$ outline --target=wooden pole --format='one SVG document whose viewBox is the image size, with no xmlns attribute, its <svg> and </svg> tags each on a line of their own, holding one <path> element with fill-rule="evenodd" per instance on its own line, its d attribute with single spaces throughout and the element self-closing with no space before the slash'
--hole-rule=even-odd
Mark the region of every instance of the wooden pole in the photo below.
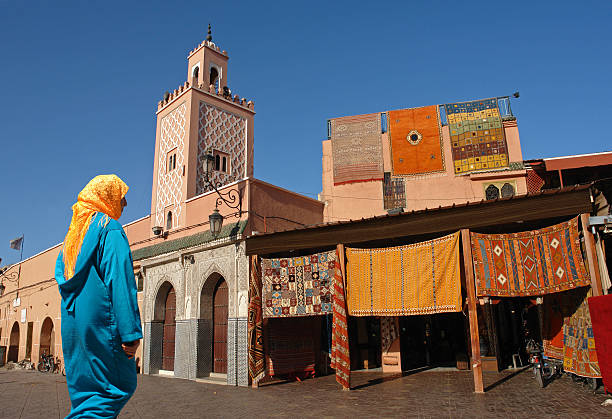
<svg viewBox="0 0 612 419">
<path fill-rule="evenodd" d="M 582 225 L 589 271 L 591 279 L 591 287 L 593 292 L 593 296 L 602 296 L 602 288 L 597 253 L 596 251 L 594 237 L 589 228 L 589 214 L 584 213 L 580 216 Z"/>
<path fill-rule="evenodd" d="M 480 351 L 480 346 L 477 313 L 477 301 L 475 288 L 473 264 L 472 253 L 470 241 L 470 233 L 468 229 L 462 229 L 461 233 L 463 256 L 464 269 L 466 282 L 466 287 L 468 295 L 468 304 L 472 359 L 472 367 L 474 378 L 474 391 L 477 393 L 484 393 L 483 375 Z"/>
</svg>

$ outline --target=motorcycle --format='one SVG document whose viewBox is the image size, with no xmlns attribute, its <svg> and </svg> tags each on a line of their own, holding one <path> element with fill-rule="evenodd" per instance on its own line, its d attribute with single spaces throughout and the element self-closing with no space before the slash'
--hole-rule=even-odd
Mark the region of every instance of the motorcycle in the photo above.
<svg viewBox="0 0 612 419">
<path fill-rule="evenodd" d="M 533 339 L 529 339 L 526 344 L 526 348 L 529 355 L 529 361 L 533 368 L 533 373 L 540 388 L 544 388 L 548 381 L 562 373 L 562 365 L 557 361 L 549 358 L 543 354 L 543 350 L 541 345 Z"/>
</svg>

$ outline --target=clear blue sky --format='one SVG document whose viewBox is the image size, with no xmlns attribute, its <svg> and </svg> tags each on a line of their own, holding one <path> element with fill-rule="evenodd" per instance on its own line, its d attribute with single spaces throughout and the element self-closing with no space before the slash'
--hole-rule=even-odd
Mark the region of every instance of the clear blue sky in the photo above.
<svg viewBox="0 0 612 419">
<path fill-rule="evenodd" d="M 121 1 L 0 1 L 1 159 L 0 252 L 4 264 L 18 261 L 19 253 L 8 248 L 9 240 L 25 233 L 25 258 L 63 241 L 77 193 L 95 174 L 116 173 L 129 184 L 128 207 L 120 221 L 126 223 L 150 213 L 156 105 L 165 90 L 172 90 L 185 81 L 187 53 L 205 38 L 207 23 L 212 22 L 214 41 L 229 53 L 229 84 L 233 91 L 255 101 L 255 177 L 315 197 L 321 188 L 321 142 L 326 134 L 326 118 L 505 95 L 519 89 L 522 97 L 511 104 L 518 119 L 524 159 L 612 150 L 609 122 L 612 109 L 612 60 L 611 35 L 612 1 L 564 1 L 446 1 L 348 2 Z"/>
</svg>

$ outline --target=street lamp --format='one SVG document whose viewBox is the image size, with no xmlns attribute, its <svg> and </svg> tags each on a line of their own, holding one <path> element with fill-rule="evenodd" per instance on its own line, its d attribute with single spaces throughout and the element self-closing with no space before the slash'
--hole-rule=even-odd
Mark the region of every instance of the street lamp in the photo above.
<svg viewBox="0 0 612 419">
<path fill-rule="evenodd" d="M 242 216 L 242 197 L 240 192 L 236 187 L 220 193 L 219 188 L 223 186 L 220 182 L 216 182 L 212 179 L 215 168 L 215 158 L 211 149 L 206 151 L 203 163 L 204 181 L 207 186 L 211 186 L 218 196 L 215 204 L 215 208 L 209 216 L 210 230 L 213 236 L 216 237 L 220 234 L 223 223 L 223 217 L 219 212 L 218 207 L 224 203 L 227 207 L 239 210 L 234 215 L 239 218 Z"/>
</svg>

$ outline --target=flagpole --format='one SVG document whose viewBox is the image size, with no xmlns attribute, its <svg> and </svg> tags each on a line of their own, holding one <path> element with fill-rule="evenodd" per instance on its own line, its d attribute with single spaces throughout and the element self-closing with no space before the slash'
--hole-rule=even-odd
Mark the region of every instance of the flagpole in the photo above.
<svg viewBox="0 0 612 419">
<path fill-rule="evenodd" d="M 22 234 L 21 239 L 21 246 L 20 261 L 17 279 L 17 283 L 16 298 L 19 298 L 19 290 L 20 276 L 22 264 L 23 257 L 24 239 L 24 234 Z"/>
</svg>

